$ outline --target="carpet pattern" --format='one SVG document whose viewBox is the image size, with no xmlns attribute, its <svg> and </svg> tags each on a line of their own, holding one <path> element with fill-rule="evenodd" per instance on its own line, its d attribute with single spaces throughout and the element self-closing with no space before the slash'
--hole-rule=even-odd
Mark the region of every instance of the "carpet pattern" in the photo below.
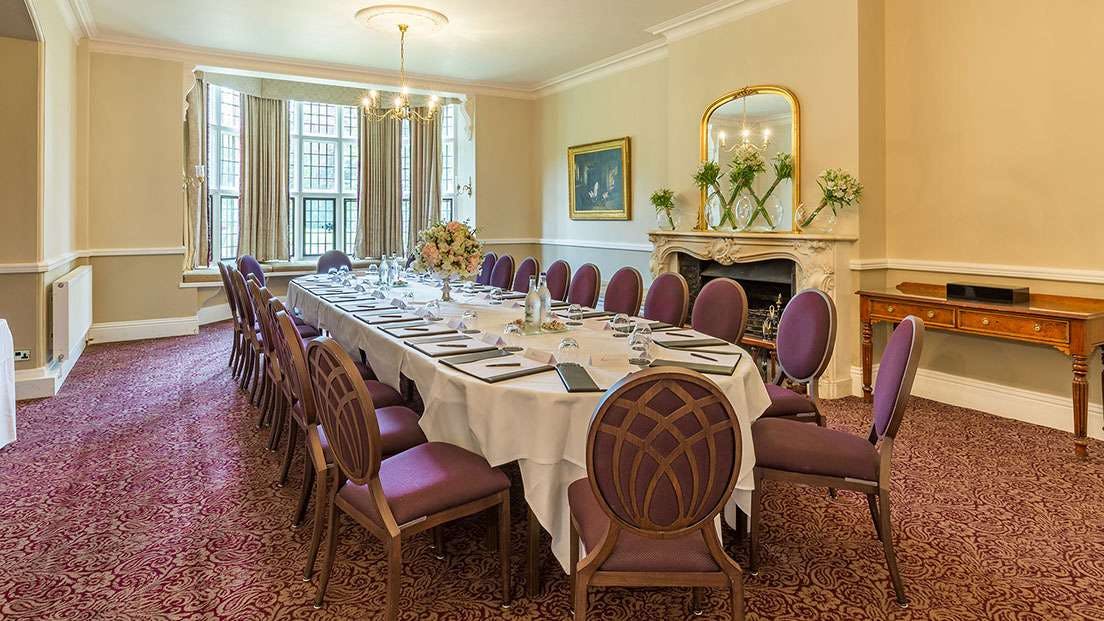
<svg viewBox="0 0 1104 621">
<path fill-rule="evenodd" d="M 0 452 L 0 619 L 374 619 L 383 611 L 385 572 L 382 548 L 350 521 L 343 522 L 340 548 L 324 611 L 311 608 L 314 585 L 300 581 L 310 529 L 289 529 L 303 466 L 297 462 L 289 487 L 275 488 L 278 461 L 255 428 L 257 412 L 237 390 L 227 368 L 228 324 L 203 328 L 199 336 L 89 347 L 57 398 L 20 404 L 17 416 L 20 441 Z M 843 492 L 834 502 L 824 492 L 771 485 L 766 490 L 761 574 L 745 577 L 748 619 L 994 619 L 1009 620 L 1104 619 L 1104 443 L 1090 442 L 1090 459 L 1074 460 L 1068 434 L 922 400 L 913 400 L 895 446 L 893 516 L 898 556 L 912 606 L 898 610 L 863 497 Z M 404 544 L 403 619 L 568 619 L 568 582 L 545 547 L 542 594 L 533 600 L 524 596 L 524 508 L 520 486 L 515 483 L 512 544 L 515 603 L 507 612 L 497 608 L 497 556 L 482 545 L 486 526 L 478 517 L 445 529 L 447 559 L 434 559 L 427 534 Z M 679 590 L 597 589 L 591 593 L 591 619 L 614 620 L 688 619 L 689 592 Z M 828 403 L 829 425 L 865 434 L 870 409 L 855 398 Z M 726 593 L 710 592 L 704 618 L 728 618 Z M 746 553 L 727 531 L 726 541 L 736 561 L 746 564 Z"/>
</svg>

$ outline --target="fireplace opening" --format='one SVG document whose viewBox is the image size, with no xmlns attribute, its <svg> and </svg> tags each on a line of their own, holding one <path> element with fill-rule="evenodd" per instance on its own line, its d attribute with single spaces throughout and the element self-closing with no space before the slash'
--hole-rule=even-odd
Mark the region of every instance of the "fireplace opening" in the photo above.
<svg viewBox="0 0 1104 621">
<path fill-rule="evenodd" d="M 748 298 L 749 314 L 746 335 L 773 341 L 782 310 L 794 294 L 796 279 L 796 267 L 794 261 L 787 259 L 769 259 L 760 261 L 724 265 L 714 261 L 680 260 L 680 269 L 687 278 L 691 291 L 691 303 L 695 302 L 698 292 L 709 282 L 717 278 L 728 278 L 736 281 L 742 286 Z"/>
</svg>

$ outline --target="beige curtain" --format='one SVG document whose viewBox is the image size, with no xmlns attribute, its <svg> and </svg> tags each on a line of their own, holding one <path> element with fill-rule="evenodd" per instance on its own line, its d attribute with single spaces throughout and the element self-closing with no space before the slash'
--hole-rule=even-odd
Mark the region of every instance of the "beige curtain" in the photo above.
<svg viewBox="0 0 1104 621">
<path fill-rule="evenodd" d="M 363 118 L 360 124 L 360 164 L 361 168 L 358 203 L 358 227 L 356 239 L 356 254 L 360 257 L 377 257 L 403 251 L 401 189 L 401 122 L 392 119 L 376 122 Z"/>
<path fill-rule="evenodd" d="M 286 101 L 243 95 L 242 115 L 241 190 L 239 206 L 239 238 L 238 255 L 252 254 L 260 261 L 289 259 L 288 220 L 288 203 L 289 137 L 288 106 Z"/>
<path fill-rule="evenodd" d="M 201 176 L 196 174 L 196 166 L 201 165 L 207 166 L 207 120 L 206 115 L 207 83 L 198 78 L 187 96 L 187 112 L 185 122 L 186 141 L 185 166 L 184 176 L 185 180 L 184 241 L 185 250 L 184 269 L 206 266 L 209 261 L 207 173 Z"/>
<path fill-rule="evenodd" d="M 441 130 L 440 115 L 435 115 L 431 122 L 411 122 L 410 225 L 408 233 L 407 248 L 413 249 L 419 232 L 440 218 L 440 158 Z M 423 114 L 429 113 L 427 108 L 421 108 L 417 110 Z"/>
</svg>

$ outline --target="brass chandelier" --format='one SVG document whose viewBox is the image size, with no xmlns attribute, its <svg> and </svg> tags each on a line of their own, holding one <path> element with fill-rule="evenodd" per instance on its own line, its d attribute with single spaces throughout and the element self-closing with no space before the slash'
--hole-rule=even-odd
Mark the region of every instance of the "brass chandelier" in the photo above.
<svg viewBox="0 0 1104 621">
<path fill-rule="evenodd" d="M 399 23 L 398 27 L 400 34 L 400 89 L 398 94 L 392 99 L 390 107 L 382 107 L 379 92 L 375 90 L 370 91 L 362 100 L 362 108 L 364 117 L 371 122 L 379 122 L 391 120 L 407 120 L 428 123 L 436 117 L 439 106 L 439 97 L 433 94 L 426 102 L 426 111 L 422 112 L 411 105 L 410 91 L 406 82 L 405 65 L 405 37 L 409 28 L 409 24 Z"/>
</svg>

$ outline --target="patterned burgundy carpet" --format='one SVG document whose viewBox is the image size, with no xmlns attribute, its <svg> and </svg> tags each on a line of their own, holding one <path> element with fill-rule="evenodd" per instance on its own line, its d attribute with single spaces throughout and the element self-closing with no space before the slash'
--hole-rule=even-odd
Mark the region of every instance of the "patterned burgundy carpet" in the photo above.
<svg viewBox="0 0 1104 621">
<path fill-rule="evenodd" d="M 315 587 L 299 579 L 308 531 L 288 529 L 299 483 L 279 490 L 273 484 L 277 463 L 255 428 L 256 412 L 235 388 L 226 366 L 228 330 L 224 323 L 194 337 L 90 347 L 57 398 L 23 404 L 18 411 L 19 443 L 0 452 L 0 619 L 373 619 L 382 611 L 384 566 L 381 547 L 347 522 L 326 609 L 314 612 L 310 604 Z M 832 502 L 824 492 L 770 486 L 766 500 L 764 557 L 761 575 L 745 577 L 749 619 L 1104 619 L 1104 443 L 1092 442 L 1088 462 L 1072 459 L 1068 434 L 915 399 L 899 436 L 894 473 L 894 520 L 899 559 L 912 605 L 902 612 L 893 602 L 882 554 L 862 498 L 847 494 Z M 468 522 L 446 529 L 448 559 L 436 561 L 424 536 L 404 547 L 404 619 L 568 619 L 567 581 L 549 555 L 544 555 L 544 594 L 533 601 L 523 597 L 524 505 L 514 504 L 513 571 L 517 600 L 509 612 L 497 608 L 496 556 L 482 547 L 483 524 Z M 688 593 L 681 590 L 607 590 L 592 592 L 593 620 L 687 619 Z M 827 414 L 830 425 L 865 432 L 867 408 L 856 399 L 833 402 Z M 716 592 L 707 601 L 705 618 L 728 618 L 725 594 Z M 746 562 L 742 548 L 733 557 Z"/>
</svg>

